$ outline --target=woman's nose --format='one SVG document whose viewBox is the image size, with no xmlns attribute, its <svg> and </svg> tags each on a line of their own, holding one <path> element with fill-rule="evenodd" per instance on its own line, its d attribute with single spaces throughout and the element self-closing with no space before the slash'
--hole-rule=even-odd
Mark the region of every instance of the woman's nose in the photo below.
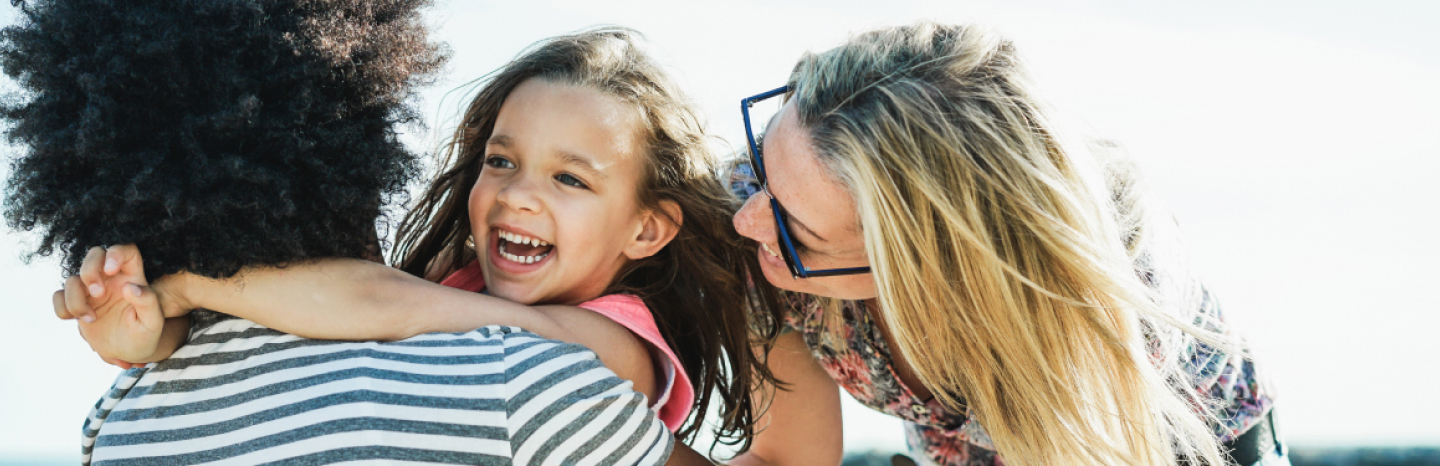
<svg viewBox="0 0 1440 466">
<path fill-rule="evenodd" d="M 749 197 L 743 206 L 734 216 L 733 222 L 738 234 L 762 243 L 771 243 L 775 241 L 776 235 L 773 217 L 770 213 L 770 208 L 765 199 L 763 192 L 757 192 Z"/>
</svg>

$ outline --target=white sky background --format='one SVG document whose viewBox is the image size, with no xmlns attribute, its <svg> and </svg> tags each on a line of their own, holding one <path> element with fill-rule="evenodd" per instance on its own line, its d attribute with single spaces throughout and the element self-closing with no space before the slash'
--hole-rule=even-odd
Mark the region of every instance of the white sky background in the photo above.
<svg viewBox="0 0 1440 466">
<path fill-rule="evenodd" d="M 1281 424 L 1290 440 L 1303 445 L 1440 445 L 1440 403 L 1437 399 L 1440 307 L 1436 302 L 1440 197 L 1440 104 L 1440 3 L 1421 0 L 1380 2 L 1278 1 L 1262 7 L 1235 0 L 1164 6 L 1138 2 L 815 1 L 811 2 L 546 1 L 506 2 L 443 0 L 431 13 L 438 34 L 455 52 L 445 81 L 424 94 L 431 133 L 411 136 L 417 150 L 429 152 L 456 121 L 458 98 L 445 92 L 493 70 L 535 40 L 601 23 L 633 27 L 648 35 L 655 53 L 706 112 L 712 133 L 736 145 L 741 139 L 738 99 L 781 85 L 800 53 L 832 47 L 853 32 L 922 19 L 990 24 L 1015 41 L 1045 96 L 1084 133 L 1117 141 L 1142 160 L 1157 191 L 1173 208 L 1186 234 L 1195 264 L 1250 340 L 1280 391 Z M 19 262 L 27 236 L 7 231 L 0 243 L 0 303 L 8 322 L 0 328 L 0 353 L 10 360 L 0 385 L 0 459 L 75 454 L 82 418 L 118 372 L 92 356 L 71 325 L 52 318 L 48 296 L 61 282 L 54 261 Z M 846 401 L 847 448 L 903 448 L 898 422 Z M 0 23 L 14 22 L 13 8 L 0 4 Z"/>
</svg>

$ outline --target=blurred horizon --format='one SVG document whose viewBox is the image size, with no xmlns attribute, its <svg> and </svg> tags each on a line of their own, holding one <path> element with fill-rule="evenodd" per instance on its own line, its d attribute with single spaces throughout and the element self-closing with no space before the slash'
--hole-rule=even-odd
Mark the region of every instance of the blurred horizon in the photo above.
<svg viewBox="0 0 1440 466">
<path fill-rule="evenodd" d="M 1195 267 L 1255 349 L 1257 360 L 1277 386 L 1281 429 L 1293 447 L 1440 447 L 1440 401 L 1433 396 L 1440 372 L 1423 357 L 1440 351 L 1440 307 L 1431 297 L 1440 261 L 1440 182 L 1440 33 L 1440 2 L 1400 1 L 1369 3 L 1280 1 L 1259 5 L 1230 1 L 1180 5 L 1121 1 L 908 1 L 662 2 L 657 0 L 494 2 L 440 1 L 428 12 L 436 36 L 454 52 L 444 80 L 420 93 L 427 128 L 407 128 L 406 142 L 418 152 L 432 154 L 453 126 L 468 95 L 465 85 L 497 68 L 537 40 L 595 25 L 616 23 L 645 33 L 653 51 L 705 113 L 711 133 L 722 148 L 744 141 L 736 105 L 740 98 L 777 87 L 803 52 L 825 50 L 859 31 L 922 20 L 987 23 L 1015 42 L 1042 94 L 1077 133 L 1115 141 L 1140 160 L 1157 195 L 1168 203 L 1182 226 Z M 20 262 L 29 235 L 8 230 L 0 244 L 0 294 L 15 321 L 0 328 L 0 354 L 16 355 L 0 391 L 0 462 L 65 457 L 77 453 L 81 421 L 118 372 L 91 354 L 70 324 L 53 319 L 49 294 L 62 283 L 54 258 Z M 899 451 L 905 447 L 899 421 L 861 407 L 845 396 L 846 451 Z M 0 5 L 0 24 L 14 24 L 15 8 Z M 14 93 L 16 86 L 4 77 L 0 89 Z M 19 152 L 7 146 L 7 162 Z"/>
</svg>

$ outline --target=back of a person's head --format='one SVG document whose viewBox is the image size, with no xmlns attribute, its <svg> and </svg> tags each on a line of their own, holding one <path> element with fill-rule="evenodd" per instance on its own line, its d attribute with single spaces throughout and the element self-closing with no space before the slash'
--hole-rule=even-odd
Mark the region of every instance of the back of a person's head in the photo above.
<svg viewBox="0 0 1440 466">
<path fill-rule="evenodd" d="M 445 55 L 428 41 L 419 10 L 428 0 L 52 0 L 20 2 L 19 23 L 0 32 L 0 62 L 23 92 L 2 106 L 10 142 L 20 149 L 6 189 L 5 214 L 11 229 L 38 232 L 37 255 L 62 254 L 67 268 L 74 272 L 88 247 L 133 242 L 140 246 L 150 277 L 184 270 L 210 277 L 227 277 L 246 265 L 278 265 L 323 256 L 361 257 L 374 247 L 375 222 L 388 198 L 401 192 L 415 172 L 416 157 L 396 139 L 396 125 L 417 120 L 407 101 L 416 85 L 438 71 Z"/>
</svg>

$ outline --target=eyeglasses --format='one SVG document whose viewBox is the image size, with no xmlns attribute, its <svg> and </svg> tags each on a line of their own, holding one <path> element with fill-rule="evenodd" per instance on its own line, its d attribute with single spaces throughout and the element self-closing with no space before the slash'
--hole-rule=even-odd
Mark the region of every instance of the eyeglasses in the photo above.
<svg viewBox="0 0 1440 466">
<path fill-rule="evenodd" d="M 755 132 L 752 128 L 750 113 L 752 106 L 759 102 L 778 96 L 787 94 L 789 90 L 788 85 L 743 99 L 741 107 L 749 149 L 751 167 L 762 190 L 768 197 L 775 219 L 782 257 L 790 270 L 792 277 L 797 279 L 817 277 L 870 273 L 870 267 L 860 267 L 812 270 L 805 267 L 796 251 L 794 246 L 797 242 L 787 227 L 788 215 L 768 189 L 768 182 L 765 171 L 761 149 L 755 137 Z"/>
</svg>

